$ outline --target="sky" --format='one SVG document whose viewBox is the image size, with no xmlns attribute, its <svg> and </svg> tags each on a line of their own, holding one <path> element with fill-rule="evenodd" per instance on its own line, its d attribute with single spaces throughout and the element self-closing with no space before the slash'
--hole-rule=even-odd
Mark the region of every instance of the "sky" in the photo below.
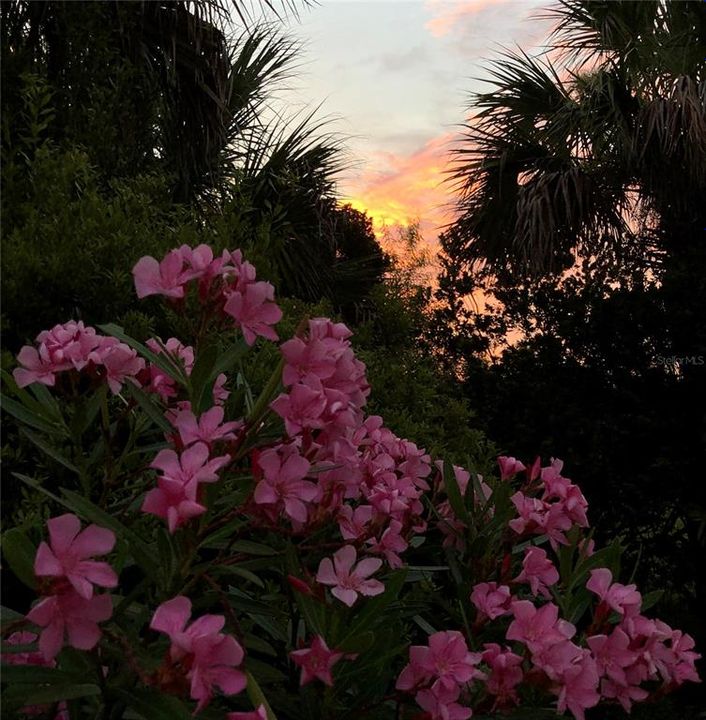
<svg viewBox="0 0 706 720">
<path fill-rule="evenodd" d="M 451 219 L 449 186 L 443 182 L 448 165 L 449 151 L 467 114 L 468 93 L 485 89 L 479 78 L 487 75 L 484 64 L 502 47 L 534 48 L 546 37 L 546 24 L 536 19 L 537 10 L 547 5 L 547 0 L 320 0 L 320 4 L 301 10 L 299 19 L 289 21 L 289 32 L 302 42 L 301 68 L 281 97 L 293 112 L 320 104 L 319 116 L 331 119 L 328 128 L 343 137 L 350 166 L 339 178 L 339 193 L 357 209 L 367 211 L 376 220 L 376 230 L 419 220 L 423 236 L 433 247 L 439 228 Z"/>
</svg>

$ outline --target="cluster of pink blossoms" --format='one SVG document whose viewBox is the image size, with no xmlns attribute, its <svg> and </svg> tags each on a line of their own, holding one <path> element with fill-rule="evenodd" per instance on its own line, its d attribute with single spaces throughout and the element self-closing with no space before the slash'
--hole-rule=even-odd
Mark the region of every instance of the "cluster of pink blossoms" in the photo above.
<svg viewBox="0 0 706 720">
<path fill-rule="evenodd" d="M 42 542 L 35 555 L 34 570 L 43 596 L 27 615 L 27 620 L 41 628 L 39 639 L 39 653 L 32 652 L 3 655 L 3 660 L 13 664 L 55 666 L 54 659 L 65 644 L 81 650 L 90 650 L 96 646 L 102 634 L 98 624 L 109 619 L 113 613 L 110 594 L 96 594 L 93 587 L 116 588 L 119 579 L 108 563 L 92 558 L 111 552 L 116 542 L 113 531 L 93 525 L 81 530 L 80 520 L 71 513 L 48 520 L 49 543 Z M 191 603 L 186 597 L 180 596 L 158 606 L 149 627 L 170 636 L 171 644 L 167 659 L 150 681 L 170 692 L 180 689 L 181 681 L 188 682 L 191 698 L 197 701 L 196 713 L 207 705 L 217 688 L 227 695 L 240 693 L 246 685 L 246 675 L 239 668 L 244 656 L 243 650 L 234 637 L 220 633 L 226 621 L 222 616 L 206 614 L 187 626 L 191 611 Z M 34 633 L 14 633 L 9 639 L 10 644 L 31 643 L 37 639 Z M 65 720 L 63 710 L 55 720 Z"/>
<path fill-rule="evenodd" d="M 136 376 L 145 368 L 145 363 L 132 348 L 114 338 L 98 334 L 94 328 L 84 326 L 83 322 L 70 321 L 64 324 L 60 324 L 49 330 L 40 332 L 36 339 L 36 347 L 24 346 L 20 351 L 17 358 L 20 366 L 13 371 L 13 376 L 19 387 L 24 387 L 36 382 L 49 386 L 55 386 L 57 374 L 69 371 L 87 371 L 105 379 L 110 389 L 114 394 L 118 393 L 126 381 L 136 382 Z"/>
<path fill-rule="evenodd" d="M 91 559 L 111 552 L 115 544 L 115 536 L 112 531 L 91 524 L 82 531 L 80 521 L 74 514 L 65 514 L 47 521 L 50 541 L 41 543 L 35 556 L 34 569 L 43 596 L 27 615 L 27 619 L 42 629 L 39 642 L 40 652 L 46 661 L 53 660 L 65 643 L 78 649 L 89 650 L 95 647 L 102 635 L 97 623 L 107 621 L 113 613 L 110 594 L 94 594 L 94 585 L 106 588 L 117 587 L 118 577 L 108 563 Z"/>
<path fill-rule="evenodd" d="M 428 646 L 410 646 L 410 662 L 403 670 L 399 677 L 396 685 L 397 689 L 408 692 L 413 691 L 417 702 L 434 720 L 466 720 L 472 716 L 472 709 L 457 703 L 462 692 L 471 681 L 484 676 L 477 667 L 481 660 L 481 654 L 470 652 L 462 634 L 457 631 L 443 631 L 432 634 L 429 638 Z"/>
<path fill-rule="evenodd" d="M 527 495 L 520 490 L 511 497 L 519 516 L 510 523 L 510 527 L 519 535 L 535 534 L 548 536 L 551 546 L 556 549 L 558 544 L 566 545 L 568 542 L 565 534 L 574 524 L 584 528 L 588 527 L 586 512 L 588 504 L 579 487 L 560 474 L 564 463 L 557 459 L 551 462 L 550 466 L 540 469 L 537 463 L 529 471 L 529 490 L 537 480 L 541 481 L 543 492 L 540 498 Z M 519 467 L 512 474 L 519 471 Z"/>
<path fill-rule="evenodd" d="M 330 586 L 335 597 L 349 605 L 354 603 L 358 594 L 373 595 L 383 592 L 383 584 L 369 577 L 382 566 L 383 558 L 392 569 L 402 567 L 400 554 L 407 549 L 409 534 L 423 532 L 426 527 L 421 496 L 430 487 L 426 481 L 431 469 L 429 456 L 412 443 L 397 437 L 375 416 L 364 418 L 363 409 L 369 390 L 363 363 L 356 359 L 349 341 L 351 333 L 345 325 L 322 318 L 310 319 L 307 335 L 284 342 L 281 348 L 284 358 L 283 383 L 286 389 L 270 406 L 284 421 L 286 436 L 283 442 L 254 456 L 254 468 L 259 479 L 253 499 L 257 508 L 273 523 L 283 513 L 298 531 L 335 517 L 345 544 L 333 557 L 322 560 L 316 578 L 319 583 Z M 358 552 L 379 556 L 356 562 Z"/>
<path fill-rule="evenodd" d="M 469 598 L 477 613 L 471 642 L 487 623 L 501 623 L 494 633 L 503 632 L 507 645 L 484 643 L 481 653 L 469 653 L 465 638 L 459 633 L 440 632 L 429 637 L 429 646 L 410 647 L 410 662 L 398 678 L 397 689 L 415 693 L 415 699 L 432 720 L 464 720 L 472 716 L 472 708 L 501 711 L 519 704 L 517 690 L 521 683 L 535 686 L 556 695 L 558 712 L 570 711 L 577 720 L 584 720 L 585 710 L 604 700 L 618 702 L 629 713 L 633 702 L 643 701 L 657 688 L 668 691 L 687 681 L 700 682 L 694 664 L 698 658 L 692 638 L 658 620 L 651 620 L 640 614 L 642 599 L 635 586 L 613 583 L 609 568 L 593 568 L 584 587 L 598 599 L 591 624 L 580 636 L 576 627 L 560 616 L 559 608 L 552 600 L 552 589 L 560 580 L 559 572 L 545 550 L 529 544 L 524 551 L 521 572 L 511 581 L 510 565 L 503 561 L 500 576 L 506 582 L 490 581 L 475 584 Z M 547 535 L 553 547 L 568 542 L 563 534 L 574 526 L 586 526 L 586 502 L 577 487 L 561 476 L 562 462 L 554 459 L 549 467 L 540 468 L 538 463 L 528 469 L 525 491 L 511 496 L 519 515 L 508 523 L 514 533 Z M 527 468 L 514 458 L 500 457 L 501 481 L 506 481 Z M 468 473 L 455 467 L 455 477 L 463 495 L 467 489 Z M 583 542 L 579 547 L 579 557 L 584 559 L 594 552 L 591 544 Z M 543 493 L 539 500 L 527 494 L 533 491 Z M 463 524 L 457 521 L 454 532 Z"/>
<path fill-rule="evenodd" d="M 20 366 L 13 371 L 14 379 L 21 388 L 36 382 L 54 387 L 58 373 L 79 372 L 106 382 L 113 394 L 119 393 L 124 383 L 129 382 L 150 393 L 158 395 L 163 402 L 168 403 L 178 395 L 177 381 L 159 367 L 140 358 L 135 350 L 115 338 L 98 334 L 94 328 L 85 326 L 81 321 L 70 321 L 39 334 L 36 339 L 37 347 L 24 346 L 16 357 Z M 157 355 L 167 353 L 171 359 L 182 367 L 187 377 L 191 374 L 194 362 L 194 350 L 189 346 L 185 346 L 175 338 L 170 338 L 164 343 L 152 337 L 145 345 Z M 213 390 L 214 403 L 223 404 L 230 393 L 224 388 L 228 378 L 222 372 L 216 379 Z M 181 402 L 178 407 L 188 407 L 188 403 Z"/>
<path fill-rule="evenodd" d="M 216 688 L 226 695 L 238 694 L 247 686 L 246 674 L 239 669 L 244 657 L 244 650 L 234 637 L 221 632 L 225 624 L 225 617 L 218 615 L 203 615 L 189 624 L 192 608 L 191 601 L 183 596 L 178 596 L 158 606 L 149 627 L 168 636 L 171 644 L 165 664 L 157 671 L 155 683 L 167 689 L 177 688 L 182 680 L 188 681 L 191 698 L 197 701 L 196 714 L 210 702 Z"/>
<path fill-rule="evenodd" d="M 200 494 L 201 484 L 216 482 L 219 478 L 217 472 L 230 462 L 230 455 L 225 455 L 211 458 L 208 446 L 202 442 L 196 442 L 178 455 L 173 449 L 162 449 L 149 466 L 161 472 L 157 479 L 157 487 L 147 492 L 141 508 L 143 512 L 155 515 L 167 521 L 170 533 L 174 533 L 176 529 L 191 519 L 206 512 L 206 507 L 200 503 Z"/>
<path fill-rule="evenodd" d="M 141 299 L 151 295 L 162 295 L 177 301 L 185 298 L 188 285 L 193 282 L 197 285 L 200 303 L 215 313 L 232 317 L 249 346 L 253 344 L 258 336 L 277 341 L 277 335 L 273 327 L 282 317 L 281 311 L 274 301 L 274 287 L 268 282 L 256 280 L 256 271 L 253 265 L 243 259 L 241 252 L 224 250 L 221 257 L 214 257 L 212 248 L 202 244 L 193 249 L 186 245 L 171 251 L 160 261 L 148 256 L 141 258 L 133 268 L 133 273 L 137 295 Z"/>
</svg>

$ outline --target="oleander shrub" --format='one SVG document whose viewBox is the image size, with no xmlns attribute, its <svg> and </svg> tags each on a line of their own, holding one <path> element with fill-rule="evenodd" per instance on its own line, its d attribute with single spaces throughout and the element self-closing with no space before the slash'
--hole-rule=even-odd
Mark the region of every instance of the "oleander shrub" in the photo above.
<svg viewBox="0 0 706 720">
<path fill-rule="evenodd" d="M 41 472 L 15 473 L 13 480 L 46 499 L 2 534 L 4 563 L 29 592 L 26 604 L 13 594 L 2 614 L 3 708 L 9 715 L 55 717 L 257 719 L 332 718 L 542 718 L 568 714 L 580 720 L 596 705 L 630 707 L 699 680 L 692 638 L 645 614 L 657 598 L 620 581 L 621 544 L 595 548 L 584 496 L 555 458 L 545 465 L 500 456 L 497 472 L 479 474 L 470 451 L 466 468 L 434 456 L 388 429 L 382 417 L 365 414 L 370 390 L 365 366 L 353 351 L 347 326 L 322 317 L 305 317 L 282 344 L 276 328 L 282 316 L 272 287 L 238 251 L 214 255 L 210 247 L 182 245 L 159 260 L 144 255 L 131 272 L 138 298 L 162 297 L 182 335 L 136 340 L 114 322 L 93 327 L 72 319 L 44 331 L 20 350 L 13 374 L 4 373 L 4 410 L 15 418 L 42 461 Z"/>
</svg>

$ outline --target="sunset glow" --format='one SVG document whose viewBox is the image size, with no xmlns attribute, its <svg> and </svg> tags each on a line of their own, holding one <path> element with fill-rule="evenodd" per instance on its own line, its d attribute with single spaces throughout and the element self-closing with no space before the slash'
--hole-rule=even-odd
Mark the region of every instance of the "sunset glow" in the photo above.
<svg viewBox="0 0 706 720">
<path fill-rule="evenodd" d="M 305 108 L 307 102 L 324 100 L 322 111 L 332 118 L 331 129 L 340 134 L 348 152 L 351 167 L 338 178 L 338 190 L 344 201 L 371 216 L 379 239 L 395 234 L 394 229 L 419 222 L 420 232 L 433 255 L 437 252 L 439 232 L 453 219 L 453 191 L 447 180 L 451 149 L 465 119 L 468 95 L 483 88 L 484 65 L 501 46 L 529 48 L 544 35 L 541 25 L 529 19 L 547 0 L 392 0 L 372 3 L 347 0 L 325 0 L 302 15 L 300 24 L 291 26 L 306 47 L 304 71 L 286 97 L 289 106 Z"/>
<path fill-rule="evenodd" d="M 418 221 L 423 237 L 434 245 L 440 229 L 452 219 L 451 205 L 452 198 L 446 179 L 446 172 L 448 168 L 448 149 L 454 135 L 448 134 L 430 140 L 420 150 L 409 155 L 398 155 L 390 153 L 381 153 L 374 164 L 387 168 L 383 170 L 370 169 L 364 172 L 355 180 L 351 181 L 349 193 L 346 198 L 356 209 L 368 212 L 373 218 L 376 232 L 380 237 L 384 228 L 392 226 L 407 226 Z"/>
</svg>

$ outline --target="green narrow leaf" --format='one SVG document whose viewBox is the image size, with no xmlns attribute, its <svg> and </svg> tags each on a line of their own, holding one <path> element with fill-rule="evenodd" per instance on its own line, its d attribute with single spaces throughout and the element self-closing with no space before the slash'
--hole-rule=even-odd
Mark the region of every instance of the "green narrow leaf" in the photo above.
<svg viewBox="0 0 706 720">
<path fill-rule="evenodd" d="M 219 374 L 230 370 L 243 358 L 250 348 L 242 339 L 233 344 L 225 351 L 218 356 L 212 370 L 211 379 L 215 379 Z"/>
<path fill-rule="evenodd" d="M 231 547 L 233 551 L 251 555 L 269 556 L 278 554 L 278 551 L 266 545 L 246 540 L 239 540 L 234 542 Z"/>
<path fill-rule="evenodd" d="M 649 609 L 658 603 L 664 594 L 664 590 L 659 589 L 647 593 L 643 596 L 641 608 L 641 613 Z"/>
<path fill-rule="evenodd" d="M 3 702 L 16 708 L 26 705 L 38 705 L 52 703 L 70 699 L 101 695 L 101 689 L 97 684 L 68 684 L 54 685 L 47 687 L 37 687 L 33 685 L 11 685 L 3 694 Z"/>
<path fill-rule="evenodd" d="M 7 386 L 12 396 L 16 399 L 29 410 L 40 416 L 44 417 L 49 423 L 57 423 L 63 426 L 63 417 L 55 399 L 43 384 L 37 383 L 30 385 L 29 389 L 19 388 L 12 375 L 4 370 L 0 370 L 0 376 Z M 39 391 L 35 388 L 42 388 L 44 392 Z"/>
<path fill-rule="evenodd" d="M 61 452 L 47 443 L 41 438 L 33 432 L 25 428 L 21 428 L 21 433 L 25 436 L 38 448 L 47 455 L 66 468 L 77 475 L 81 476 L 81 470 L 74 465 L 70 460 L 63 456 Z"/>
<path fill-rule="evenodd" d="M 0 606 L 0 627 L 3 633 L 8 626 L 16 622 L 24 619 L 24 615 L 4 606 Z"/>
<path fill-rule="evenodd" d="M 173 432 L 173 429 L 165 418 L 163 413 L 150 396 L 141 389 L 132 383 L 126 383 L 124 387 L 126 388 L 128 392 L 135 400 L 148 417 L 163 431 L 169 433 Z"/>
<path fill-rule="evenodd" d="M 247 681 L 247 686 L 246 690 L 249 697 L 255 708 L 264 705 L 267 715 L 268 720 L 277 720 L 276 716 L 269 704 L 262 690 L 257 681 L 250 671 L 246 671 Z"/>
<path fill-rule="evenodd" d="M 47 420 L 34 412 L 30 410 L 20 403 L 4 395 L 0 395 L 0 401 L 2 409 L 23 423 L 48 434 L 58 434 L 63 428 Z"/>
<path fill-rule="evenodd" d="M 14 574 L 28 587 L 34 589 L 36 588 L 36 578 L 34 572 L 34 561 L 36 553 L 36 549 L 30 540 L 20 528 L 13 528 L 2 534 L 2 553 Z"/>
<path fill-rule="evenodd" d="M 212 377 L 213 369 L 218 358 L 218 350 L 215 345 L 211 345 L 200 351 L 189 378 L 191 397 L 195 414 L 198 415 L 213 404 L 212 399 L 213 378 Z"/>
<path fill-rule="evenodd" d="M 1 669 L 2 683 L 14 684 L 35 685 L 43 684 L 54 685 L 66 685 L 70 683 L 75 683 L 85 678 L 77 678 L 76 676 L 59 669 L 34 665 L 15 665 L 3 664 Z"/>
<path fill-rule="evenodd" d="M 36 399 L 37 403 L 43 408 L 49 418 L 57 422 L 62 425 L 64 424 L 62 411 L 56 398 L 49 390 L 48 387 L 40 383 L 34 383 L 28 387 Z"/>
<path fill-rule="evenodd" d="M 257 586 L 263 589 L 265 588 L 263 581 L 254 573 L 246 568 L 243 568 L 236 565 L 223 565 L 214 567 L 213 574 L 220 576 L 232 574 L 240 577 L 251 582 Z"/>
<path fill-rule="evenodd" d="M 141 715 L 146 720 L 191 720 L 191 713 L 179 699 L 173 696 L 146 689 L 132 689 L 128 691 L 119 689 L 117 692 L 126 704 Z"/>
<path fill-rule="evenodd" d="M 279 389 L 281 382 L 282 372 L 284 365 L 284 358 L 280 358 L 279 362 L 259 396 L 247 418 L 247 422 L 250 427 L 256 427 L 262 419 L 275 395 Z"/>
<path fill-rule="evenodd" d="M 450 503 L 451 507 L 459 520 L 468 523 L 469 517 L 467 509 L 452 467 L 450 463 L 444 463 L 444 487 Z"/>
<path fill-rule="evenodd" d="M 373 598 L 366 598 L 364 606 L 357 616 L 353 618 L 346 634 L 341 640 L 331 639 L 336 645 L 345 643 L 351 638 L 367 630 L 374 624 L 376 619 L 382 617 L 383 612 L 392 602 L 396 601 L 405 581 L 406 569 L 400 569 L 391 574 L 385 581 L 385 592 Z"/>
</svg>

